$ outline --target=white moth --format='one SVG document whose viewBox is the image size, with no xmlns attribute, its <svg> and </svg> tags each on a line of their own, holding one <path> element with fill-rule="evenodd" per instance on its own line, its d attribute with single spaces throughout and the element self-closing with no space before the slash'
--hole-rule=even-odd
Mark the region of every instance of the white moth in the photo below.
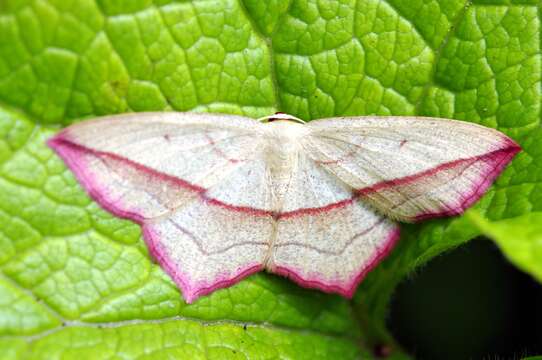
<svg viewBox="0 0 542 360">
<path fill-rule="evenodd" d="M 48 142 L 69 167 L 89 194 L 103 207 L 118 216 L 131 219 L 142 225 L 145 240 L 151 253 L 179 286 L 187 303 L 220 288 L 232 285 L 248 275 L 264 269 L 290 278 L 301 285 L 350 297 L 365 274 L 390 251 L 399 237 L 399 228 L 395 221 L 411 222 L 436 217 L 460 214 L 480 197 L 520 149 L 516 143 L 498 131 L 470 123 L 433 118 L 407 117 L 352 117 L 321 119 L 307 123 L 293 116 L 280 113 L 256 120 L 244 117 L 220 114 L 164 112 L 117 115 L 79 123 L 63 130 Z"/>
</svg>

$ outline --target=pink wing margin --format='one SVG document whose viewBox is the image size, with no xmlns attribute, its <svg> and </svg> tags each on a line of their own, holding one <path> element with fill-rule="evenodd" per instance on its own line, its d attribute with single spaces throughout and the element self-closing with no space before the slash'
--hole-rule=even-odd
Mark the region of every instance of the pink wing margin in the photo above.
<svg viewBox="0 0 542 360">
<path fill-rule="evenodd" d="M 367 203 L 391 218 L 405 222 L 416 222 L 428 219 L 462 214 L 466 209 L 478 201 L 504 169 L 521 149 L 513 140 L 496 130 L 461 121 L 430 118 L 397 118 L 393 117 L 375 118 L 363 118 L 318 120 L 307 125 L 315 127 L 315 132 L 304 144 L 307 152 L 318 163 L 353 189 L 354 197 Z"/>
<path fill-rule="evenodd" d="M 144 216 L 135 210 L 129 211 L 123 208 L 113 200 L 104 195 L 109 192 L 102 188 L 100 182 L 96 180 L 94 175 L 88 168 L 88 153 L 98 157 L 101 155 L 99 152 L 74 144 L 64 138 L 64 133 L 62 132 L 47 140 L 47 145 L 54 150 L 72 172 L 78 181 L 88 193 L 92 199 L 96 201 L 104 209 L 119 217 L 129 219 L 143 226 Z M 124 159 L 118 158 L 119 161 L 124 161 Z"/>
<path fill-rule="evenodd" d="M 277 257 L 277 265 L 272 268 L 272 272 L 289 278 L 301 286 L 307 288 L 315 288 L 327 293 L 336 293 L 347 298 L 352 298 L 358 286 L 372 269 L 373 270 L 382 260 L 388 256 L 393 249 L 400 238 L 400 229 L 396 224 L 391 225 L 387 231 L 387 235 L 375 245 L 371 255 L 363 261 L 361 267 L 349 273 L 347 278 L 334 278 L 321 272 L 315 271 L 308 271 L 300 267 L 293 266 L 288 263 L 281 264 L 280 254 Z"/>
<path fill-rule="evenodd" d="M 193 278 L 187 273 L 182 270 L 182 264 L 172 258 L 171 253 L 164 244 L 164 237 L 159 235 L 164 229 L 163 224 L 155 223 L 147 219 L 167 208 L 167 201 L 173 200 L 171 205 L 175 205 L 175 200 L 183 200 L 195 197 L 201 197 L 199 203 L 203 203 L 216 212 L 227 213 L 236 216 L 263 218 L 258 222 L 272 221 L 271 214 L 264 212 L 256 212 L 247 207 L 232 207 L 217 200 L 204 198 L 205 189 L 177 178 L 161 173 L 132 161 L 113 154 L 97 151 L 77 144 L 71 141 L 69 136 L 64 130 L 47 141 L 48 146 L 55 150 L 90 196 L 106 210 L 117 216 L 131 220 L 141 225 L 144 239 L 151 255 L 171 277 L 181 290 L 184 298 L 189 304 L 201 296 L 208 294 L 218 289 L 230 286 L 244 278 L 263 269 L 262 263 L 257 261 L 246 261 L 230 271 L 219 271 L 214 279 L 207 281 Z M 149 188 L 167 188 L 164 194 L 155 194 L 165 207 L 157 208 L 157 204 L 147 208 L 137 208 L 132 202 L 119 199 L 116 193 L 109 190 L 107 179 L 101 178 L 97 166 L 106 161 L 110 167 L 114 167 L 128 177 L 137 172 L 137 178 L 141 182 L 128 191 L 137 192 L 137 185 Z M 267 244 L 259 244 L 262 249 L 260 259 L 267 248 Z M 176 239 L 182 242 L 182 233 Z"/>
<path fill-rule="evenodd" d="M 443 182 L 450 179 L 441 175 L 448 171 L 455 172 L 460 174 L 465 171 L 470 167 L 477 166 L 479 172 L 475 180 L 464 192 L 460 194 L 456 202 L 441 204 L 441 209 L 435 210 L 427 210 L 416 215 L 408 221 L 416 222 L 436 218 L 460 215 L 482 197 L 495 180 L 512 160 L 517 153 L 521 151 L 521 147 L 510 139 L 503 139 L 502 148 L 492 151 L 488 153 L 470 158 L 458 160 L 443 164 L 436 167 L 411 176 L 382 182 L 356 191 L 356 195 L 362 199 L 365 198 L 369 199 L 397 192 L 406 193 L 413 191 L 412 187 L 421 182 L 426 181 L 433 184 L 435 180 Z"/>
<path fill-rule="evenodd" d="M 192 303 L 200 297 L 211 293 L 216 290 L 229 287 L 249 276 L 263 270 L 262 263 L 250 264 L 238 270 L 238 272 L 232 276 L 222 276 L 216 279 L 211 283 L 206 282 L 194 283 L 188 280 L 189 276 L 183 273 L 172 259 L 168 256 L 168 252 L 164 249 L 160 243 L 160 238 L 152 228 L 151 226 L 143 226 L 143 237 L 151 255 L 156 260 L 182 291 L 183 296 L 187 303 Z"/>
</svg>

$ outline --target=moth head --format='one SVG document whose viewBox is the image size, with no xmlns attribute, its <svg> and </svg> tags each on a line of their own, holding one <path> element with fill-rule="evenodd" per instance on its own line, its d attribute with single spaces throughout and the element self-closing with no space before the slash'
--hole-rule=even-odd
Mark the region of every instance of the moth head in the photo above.
<svg viewBox="0 0 542 360">
<path fill-rule="evenodd" d="M 285 121 L 294 122 L 296 123 L 305 124 L 306 122 L 292 115 L 281 112 L 277 112 L 274 114 L 270 115 L 257 119 L 257 121 L 259 121 L 263 123 L 269 123 L 279 121 Z"/>
<path fill-rule="evenodd" d="M 298 118 L 288 114 L 282 113 L 277 113 L 257 120 L 266 124 L 266 132 L 271 139 L 275 139 L 282 147 L 286 147 L 289 142 L 297 143 L 299 138 L 306 136 L 310 132 L 309 128 L 305 126 L 305 122 Z"/>
</svg>

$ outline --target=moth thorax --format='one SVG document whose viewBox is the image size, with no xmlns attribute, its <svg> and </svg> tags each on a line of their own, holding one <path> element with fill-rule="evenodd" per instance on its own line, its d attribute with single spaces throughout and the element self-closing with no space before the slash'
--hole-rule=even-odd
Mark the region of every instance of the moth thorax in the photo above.
<svg viewBox="0 0 542 360">
<path fill-rule="evenodd" d="M 272 136 L 281 137 L 298 138 L 307 134 L 309 130 L 307 129 L 305 125 L 291 120 L 277 120 L 267 123 L 266 125 L 272 134 Z"/>
<path fill-rule="evenodd" d="M 277 141 L 270 142 L 267 154 L 267 167 L 268 181 L 272 187 L 271 188 L 271 208 L 275 211 L 280 211 L 282 207 L 291 182 L 294 171 L 296 169 L 299 155 L 299 150 L 297 144 L 291 141 L 285 141 L 281 143 L 277 140 Z"/>
<path fill-rule="evenodd" d="M 272 202 L 274 210 L 279 211 L 283 204 L 285 195 L 289 187 L 294 171 L 297 167 L 301 145 L 299 137 L 295 132 L 296 128 L 290 127 L 291 124 L 282 124 L 272 128 L 273 132 L 268 139 L 267 146 L 265 153 L 268 172 L 268 177 L 272 190 Z M 304 125 L 293 123 L 295 127 L 300 126 L 302 129 Z M 268 126 L 280 123 L 278 122 L 268 124 Z M 279 122 L 284 123 L 284 120 Z"/>
<path fill-rule="evenodd" d="M 268 147 L 267 152 L 269 164 L 273 167 L 277 169 L 284 167 L 291 167 L 293 159 L 297 158 L 297 154 L 300 148 L 300 138 L 304 136 L 308 131 L 304 125 L 292 121 L 284 120 L 279 120 L 267 124 L 269 131 Z"/>
<path fill-rule="evenodd" d="M 281 176 L 285 173 L 290 173 L 297 160 L 299 149 L 299 143 L 287 137 L 279 137 L 271 139 L 268 143 L 268 147 L 266 150 L 267 163 L 271 171 L 276 174 Z"/>
</svg>

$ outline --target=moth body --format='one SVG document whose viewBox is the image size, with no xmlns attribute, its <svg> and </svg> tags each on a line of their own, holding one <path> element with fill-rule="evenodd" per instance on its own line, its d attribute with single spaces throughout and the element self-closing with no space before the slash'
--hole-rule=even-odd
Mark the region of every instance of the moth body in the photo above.
<svg viewBox="0 0 542 360">
<path fill-rule="evenodd" d="M 302 124 L 287 120 L 278 120 L 266 124 L 267 142 L 266 148 L 263 154 L 267 168 L 267 175 L 268 181 L 271 185 L 271 208 L 273 212 L 278 212 L 282 209 L 286 193 L 291 182 L 292 176 L 298 165 L 299 154 L 302 149 L 300 139 L 308 134 L 307 128 Z"/>
</svg>

